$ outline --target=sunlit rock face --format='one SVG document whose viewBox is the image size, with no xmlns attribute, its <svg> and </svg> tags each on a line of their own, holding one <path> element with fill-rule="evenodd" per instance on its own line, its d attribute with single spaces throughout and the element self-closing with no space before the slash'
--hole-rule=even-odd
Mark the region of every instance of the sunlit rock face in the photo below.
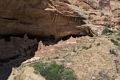
<svg viewBox="0 0 120 80">
<path fill-rule="evenodd" d="M 85 24 L 86 15 L 83 13 L 77 4 L 77 3 L 81 1 L 81 0 L 73 0 L 28 0 L 19 0 L 21 1 L 15 0 L 3 0 L 5 1 L 0 1 L 0 35 L 14 35 L 23 34 L 28 33 L 26 34 L 33 35 L 43 37 L 54 37 L 55 39 L 61 37 L 68 35 L 88 35 L 93 36 L 94 33 L 91 32 L 90 28 L 86 27 L 82 27 L 81 29 L 81 25 Z M 78 5 L 80 5 L 79 3 Z"/>
</svg>

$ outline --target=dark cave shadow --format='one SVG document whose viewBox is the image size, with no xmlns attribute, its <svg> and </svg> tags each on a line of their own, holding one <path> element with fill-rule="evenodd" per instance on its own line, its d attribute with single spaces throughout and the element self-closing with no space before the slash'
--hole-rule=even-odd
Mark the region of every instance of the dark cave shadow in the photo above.
<svg viewBox="0 0 120 80">
<path fill-rule="evenodd" d="M 61 37 L 56 40 L 53 38 L 41 38 L 43 39 L 39 38 L 38 39 L 39 42 L 41 40 L 44 46 L 45 44 L 45 46 L 54 45 L 56 44 L 60 41 L 65 41 L 71 38 L 78 38 L 83 36 L 87 36 L 85 35 L 80 36 L 82 35 L 69 35 Z M 92 37 L 94 36 L 89 36 Z"/>
<path fill-rule="evenodd" d="M 12 67 L 4 66 L 5 67 L 1 67 L 0 70 L 0 80 L 7 80 L 10 75 L 12 71 Z"/>
<path fill-rule="evenodd" d="M 8 59 L 7 57 L 7 60 L 3 60 L 2 57 L 1 57 L 0 58 L 0 80 L 8 80 L 9 76 L 11 75 L 12 69 L 12 68 L 16 68 L 20 66 L 22 63 L 23 62 L 27 60 L 28 59 L 32 58 L 35 54 L 35 53 L 37 50 L 38 46 L 38 42 L 36 42 L 33 46 L 29 47 L 28 48 L 28 49 L 32 49 L 29 54 L 26 52 L 26 55 L 21 55 L 17 56 L 19 55 L 10 58 Z M 7 49 L 3 49 L 1 48 L 3 45 L 1 44 L 3 44 L 1 41 L 0 45 L 0 55 L 1 53 L 0 57 L 1 56 L 2 56 L 2 52 L 5 52 L 6 50 Z M 0 40 L 3 39 L 7 42 L 5 43 L 9 43 L 10 41 L 10 39 L 8 37 L 6 38 L 1 37 Z M 28 44 L 33 44 L 32 41 L 32 40 L 31 38 L 31 43 Z M 4 46 L 8 47 L 6 46 L 10 46 L 8 45 L 4 45 Z M 17 44 L 18 46 L 21 44 Z M 10 50 L 11 52 L 13 51 L 11 50 Z M 11 59 L 12 61 L 13 62 L 10 61 Z"/>
</svg>

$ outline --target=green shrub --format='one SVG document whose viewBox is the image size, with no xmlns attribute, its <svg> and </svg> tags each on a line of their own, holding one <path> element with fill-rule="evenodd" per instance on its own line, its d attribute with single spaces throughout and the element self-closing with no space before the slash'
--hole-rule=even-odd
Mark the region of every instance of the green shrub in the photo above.
<svg viewBox="0 0 120 80">
<path fill-rule="evenodd" d="M 41 74 L 44 78 L 45 76 L 46 80 L 77 80 L 76 77 L 71 69 L 68 69 L 63 66 L 64 65 L 59 65 L 55 63 L 49 63 L 51 64 L 46 63 L 38 62 L 40 63 L 35 63 L 34 67 L 35 71 L 35 72 Z"/>
<path fill-rule="evenodd" d="M 72 70 L 68 69 L 64 69 L 62 73 L 62 76 L 63 80 L 76 80 L 75 75 L 74 75 Z"/>
<path fill-rule="evenodd" d="M 119 42 L 113 39 L 111 39 L 111 41 L 114 45 L 118 46 L 119 43 L 117 43 Z"/>
<path fill-rule="evenodd" d="M 105 28 L 102 33 L 102 35 L 106 35 L 107 36 L 112 34 L 114 32 L 112 31 L 107 28 Z"/>
</svg>

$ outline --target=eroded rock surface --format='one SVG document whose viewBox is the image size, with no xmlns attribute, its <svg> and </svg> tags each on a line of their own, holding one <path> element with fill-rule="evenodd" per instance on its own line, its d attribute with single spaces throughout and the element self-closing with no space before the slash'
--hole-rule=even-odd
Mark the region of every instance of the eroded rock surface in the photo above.
<svg viewBox="0 0 120 80">
<path fill-rule="evenodd" d="M 19 66 L 21 63 L 29 58 L 33 57 L 35 53 L 35 60 L 40 60 L 57 61 L 57 62 L 73 69 L 80 80 L 97 80 L 102 79 L 115 80 L 120 80 L 119 76 L 120 72 L 120 64 L 119 55 L 120 53 L 118 49 L 116 49 L 116 45 L 120 39 L 120 38 L 117 38 L 115 34 L 120 35 L 119 31 L 120 29 L 120 1 L 118 0 L 114 1 L 114 0 L 62 0 L 19 0 L 21 1 L 15 0 L 3 0 L 5 1 L 0 1 L 0 67 L 3 66 L 5 67 L 1 68 L 0 69 L 0 80 L 7 80 L 9 76 L 12 71 L 12 68 L 15 67 L 14 65 L 20 62 Z M 42 42 L 38 42 L 35 40 L 30 39 L 25 36 L 24 38 L 16 37 L 11 37 L 6 40 L 5 39 L 1 39 L 1 36 L 10 35 L 19 35 L 26 34 L 34 36 L 47 37 L 57 39 L 64 36 L 71 35 L 78 35 L 82 36 L 86 35 L 93 36 L 98 34 L 102 34 L 105 30 L 105 33 L 100 37 L 83 37 L 76 39 L 70 39 L 66 41 L 65 42 L 61 41 L 57 44 L 48 46 L 44 46 Z M 20 75 L 21 79 L 28 79 L 28 75 L 29 77 L 35 74 L 26 75 L 26 69 L 25 68 L 25 72 L 20 70 Z M 27 61 L 26 62 L 26 66 L 28 62 L 33 62 L 34 58 L 31 59 Z M 24 72 L 25 73 L 23 75 L 22 72 Z M 9 63 L 12 64 L 12 65 L 9 65 Z M 32 69 L 28 69 L 28 71 L 30 70 Z M 19 73 L 19 71 L 15 73 Z M 4 74 L 6 75 L 4 78 Z M 35 75 L 37 78 L 38 76 Z M 113 39 L 112 41 L 110 40 Z M 38 46 L 37 48 L 35 47 Z M 23 59 L 22 61 L 20 60 Z M 11 66 L 10 68 L 8 67 Z"/>
<path fill-rule="evenodd" d="M 52 38 L 57 39 L 64 36 L 71 35 L 78 35 L 82 36 L 86 35 L 93 36 L 98 34 L 94 32 L 94 28 L 96 28 L 101 31 L 101 28 L 115 26 L 118 24 L 119 24 L 119 20 L 118 16 L 116 17 L 115 15 L 119 15 L 119 7 L 120 1 L 116 0 L 117 1 L 103 0 L 95 0 L 97 1 L 91 0 L 28 0 L 30 1 L 24 0 L 19 1 L 13 0 L 14 1 L 8 0 L 3 0 L 5 1 L 0 1 L 0 35 L 14 35 L 23 34 L 28 33 L 26 34 L 43 37 L 48 37 Z M 80 27 L 84 25 L 87 25 L 83 27 Z M 98 32 L 100 31 L 95 31 Z"/>
<path fill-rule="evenodd" d="M 28 0 L 30 1 L 24 0 L 19 1 L 13 0 L 14 1 L 8 0 L 3 0 L 5 1 L 0 1 L 0 35 L 13 35 L 24 34 L 26 33 L 30 35 L 34 35 L 42 37 L 54 37 L 55 39 L 61 37 L 68 35 L 88 35 L 92 36 L 95 34 L 91 32 L 90 28 L 87 27 L 81 28 L 81 25 L 85 24 L 84 19 L 86 19 L 85 16 L 79 9 L 75 4 L 72 4 L 72 2 L 76 1 L 74 0 L 71 2 L 71 0 L 34 0 Z"/>
</svg>

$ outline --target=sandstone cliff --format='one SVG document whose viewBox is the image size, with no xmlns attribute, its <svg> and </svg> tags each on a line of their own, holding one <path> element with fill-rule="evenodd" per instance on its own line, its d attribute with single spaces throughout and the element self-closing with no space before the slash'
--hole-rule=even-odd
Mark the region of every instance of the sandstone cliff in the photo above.
<svg viewBox="0 0 120 80">
<path fill-rule="evenodd" d="M 57 38 L 62 37 L 68 35 L 88 35 L 93 36 L 94 33 L 87 27 L 81 27 L 81 25 L 85 24 L 86 15 L 76 6 L 74 6 L 79 4 L 76 4 L 76 0 L 28 0 L 30 1 L 24 0 L 19 0 L 21 1 L 13 0 L 14 1 L 8 0 L 3 0 L 5 1 L 0 1 L 0 35 L 13 35 L 24 34 L 26 33 L 30 35 L 36 35 L 42 37 L 52 37 Z"/>
<path fill-rule="evenodd" d="M 119 22 L 119 19 L 117 19 L 112 15 L 119 15 L 118 12 L 116 13 L 116 9 L 118 9 L 117 12 L 119 9 L 119 2 L 111 1 L 111 5 L 109 0 L 108 1 L 96 0 L 97 1 L 91 0 L 28 0 L 30 1 L 24 0 L 19 0 L 21 1 L 13 0 L 3 0 L 5 1 L 0 1 L 0 35 L 15 35 L 26 34 L 38 36 L 43 37 L 49 37 L 57 39 L 58 38 L 69 35 L 81 35 L 79 36 L 86 35 L 93 36 L 96 34 L 91 29 L 95 28 L 96 24 L 99 27 L 103 26 L 102 28 L 107 25 L 114 26 L 114 24 Z M 86 25 L 87 23 L 87 26 L 83 26 L 84 24 Z"/>
<path fill-rule="evenodd" d="M 31 75 L 26 75 L 26 71 L 32 70 L 28 68 L 22 71 L 19 68 L 12 71 L 12 69 L 12 68 L 20 66 L 25 60 L 27 60 L 24 64 L 30 63 L 35 61 L 39 59 L 39 60 L 44 61 L 44 60 L 53 61 L 60 63 L 59 61 L 64 59 L 63 64 L 67 65 L 67 62 L 71 64 L 72 68 L 76 73 L 80 80 L 96 80 L 100 79 L 113 80 L 120 80 L 118 75 L 120 75 L 120 59 L 119 61 L 120 51 L 119 47 L 120 39 L 120 0 L 0 0 L 0 80 L 20 80 L 18 79 L 13 79 L 13 74 L 15 78 L 16 76 L 21 77 L 25 80 L 29 78 L 28 76 L 32 76 L 36 80 L 33 75 L 34 75 L 33 70 Z M 66 39 L 67 38 L 63 36 L 69 36 L 67 35 L 84 36 L 82 37 L 71 38 L 65 41 L 61 41 L 56 44 L 50 40 L 43 37 L 52 38 L 53 41 L 57 39 L 57 41 L 63 37 Z M 42 37 L 43 41 L 38 39 L 38 40 L 32 38 Z M 107 71 L 109 73 L 109 71 L 115 75 L 104 73 L 103 71 Z M 45 46 L 45 43 L 53 45 Z M 33 59 L 28 59 L 32 57 L 35 56 Z M 8 78 L 11 72 L 10 79 Z M 107 76 L 108 79 L 104 78 Z M 30 35 L 29 38 L 27 35 Z M 26 34 L 23 38 L 24 34 Z"/>
</svg>

